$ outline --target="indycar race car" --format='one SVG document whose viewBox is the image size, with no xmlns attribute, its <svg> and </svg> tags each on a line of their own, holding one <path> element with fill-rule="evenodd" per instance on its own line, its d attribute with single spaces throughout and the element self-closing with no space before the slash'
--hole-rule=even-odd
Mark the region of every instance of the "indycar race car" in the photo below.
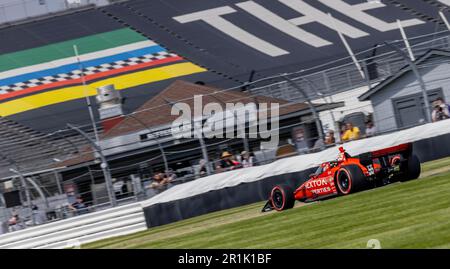
<svg viewBox="0 0 450 269">
<path fill-rule="evenodd" d="M 333 161 L 322 163 L 318 168 L 315 173 L 310 175 L 310 178 L 295 190 L 288 185 L 277 185 L 271 191 L 269 198 L 262 211 L 266 212 L 274 209 L 280 211 L 292 208 L 296 200 L 303 202 L 310 202 L 335 196 L 345 195 L 370 188 L 381 186 L 398 181 L 406 181 L 416 179 L 420 176 L 421 169 L 420 162 L 417 156 L 412 154 L 412 144 L 408 143 L 359 155 L 360 156 L 353 157 L 345 151 L 343 147 L 339 148 L 339 155 L 337 159 Z"/>
</svg>

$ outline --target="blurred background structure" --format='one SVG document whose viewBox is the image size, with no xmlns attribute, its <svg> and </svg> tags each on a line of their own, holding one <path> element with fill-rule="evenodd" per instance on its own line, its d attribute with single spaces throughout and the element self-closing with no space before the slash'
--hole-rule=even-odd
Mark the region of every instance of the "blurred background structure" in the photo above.
<svg viewBox="0 0 450 269">
<path fill-rule="evenodd" d="M 344 16 L 343 11 L 329 1 L 277 1 L 232 1 L 225 7 L 215 6 L 215 1 L 200 1 L 194 6 L 184 2 L 174 9 L 175 0 L 160 1 L 54 0 L 6 0 L 0 2 L 0 216 L 3 233 L 148 199 L 177 184 L 182 184 L 214 173 L 266 164 L 285 157 L 316 152 L 338 144 L 384 134 L 447 119 L 450 96 L 450 38 L 447 19 L 449 15 L 445 1 L 360 1 L 349 8 L 364 19 L 376 20 L 376 25 L 361 25 Z M 231 119 L 232 129 L 246 134 L 244 138 L 217 138 L 175 138 L 170 127 L 176 117 L 170 113 L 176 102 L 186 103 L 193 111 L 195 95 L 203 97 L 203 108 L 210 103 L 218 103 L 223 109 L 223 115 L 197 119 L 205 126 Z M 251 121 L 239 126 L 235 120 L 240 111 L 226 109 L 226 103 L 254 104 L 259 113 L 261 105 L 280 104 L 279 143 L 275 148 L 262 148 L 263 137 L 251 138 Z M 342 28 L 332 29 L 322 23 L 306 29 L 329 41 L 317 47 L 301 43 L 297 32 L 313 12 L 329 13 L 330 9 Z M 192 12 L 218 12 L 233 25 L 238 25 L 243 38 L 239 40 L 210 25 L 203 25 L 202 18 L 192 22 Z M 279 5 L 297 2 L 311 10 L 299 18 L 293 4 L 289 13 Z M 247 38 L 270 49 L 270 53 L 250 47 Z M 269 13 L 272 25 L 254 19 Z M 405 53 L 399 53 L 383 42 L 388 41 Z M 362 11 L 371 9 L 378 11 L 369 16 Z M 21 221 L 10 222 L 17 215 Z"/>
</svg>

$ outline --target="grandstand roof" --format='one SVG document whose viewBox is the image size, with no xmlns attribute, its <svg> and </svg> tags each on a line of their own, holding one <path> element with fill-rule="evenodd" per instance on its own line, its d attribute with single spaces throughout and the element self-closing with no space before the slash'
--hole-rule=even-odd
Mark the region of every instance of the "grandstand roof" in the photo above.
<svg viewBox="0 0 450 269">
<path fill-rule="evenodd" d="M 283 1 L 261 0 L 248 1 L 236 0 L 199 0 L 194 1 L 172 0 L 131 0 L 115 2 L 109 5 L 67 14 L 63 13 L 0 28 L 0 79 L 0 115 L 42 132 L 51 132 L 65 127 L 66 123 L 86 124 L 90 121 L 84 100 L 77 90 L 76 78 L 72 79 L 73 65 L 73 45 L 78 44 L 81 59 L 86 58 L 84 67 L 93 69 L 94 75 L 87 75 L 91 96 L 95 94 L 95 88 L 106 80 L 119 82 L 123 97 L 127 98 L 126 111 L 133 111 L 176 79 L 181 79 L 192 82 L 199 81 L 222 88 L 234 87 L 252 79 L 253 81 L 283 73 L 302 71 L 301 75 L 314 75 L 313 81 L 321 87 L 320 92 L 328 94 L 366 84 L 353 64 L 334 27 L 340 29 L 359 60 L 370 56 L 372 49 L 385 40 L 400 40 L 401 36 L 396 20 L 400 20 L 414 49 L 447 29 L 437 13 L 447 2 L 435 0 L 387 0 L 380 2 L 357 0 Z M 281 94 L 287 91 L 282 82 L 276 91 L 264 84 L 278 82 L 266 80 L 257 84 L 262 93 L 291 100 L 292 96 Z M 387 75 L 397 67 L 393 68 L 389 65 L 377 65 L 382 74 Z M 129 67 L 128 62 L 135 63 L 137 56 L 154 60 Z M 334 24 L 328 21 L 327 13 L 333 14 Z M 34 85 L 43 79 L 45 85 Z M 382 47 L 375 51 L 382 55 Z M 450 10 L 442 10 L 448 16 Z M 108 70 L 112 64 L 114 70 Z"/>
<path fill-rule="evenodd" d="M 70 157 L 74 153 L 78 151 L 75 145 L 80 138 L 71 137 L 69 141 L 68 137 L 63 138 L 56 136 L 49 136 L 31 129 L 16 122 L 0 117 L 0 178 L 8 178 L 6 177 L 17 176 L 9 170 L 12 168 L 18 170 L 23 173 L 33 172 L 46 169 L 56 165 L 56 159 L 62 159 Z M 60 163 L 56 166 L 60 167 Z"/>
<path fill-rule="evenodd" d="M 178 80 L 173 83 L 160 93 L 151 99 L 135 111 L 134 117 L 138 118 L 141 123 L 132 118 L 126 118 L 120 123 L 104 134 L 104 138 L 115 137 L 143 129 L 142 123 L 149 127 L 153 127 L 172 123 L 179 116 L 175 115 L 171 115 L 172 106 L 165 101 L 176 102 L 182 102 L 188 104 L 192 111 L 194 111 L 194 103 L 193 96 L 198 95 L 202 95 L 203 104 L 212 103 L 218 103 L 222 104 L 231 103 L 241 103 L 245 104 L 252 103 L 265 103 L 269 106 L 273 103 L 277 103 L 281 105 L 289 104 L 290 102 L 286 100 L 263 96 L 253 95 L 247 92 L 231 91 L 229 90 L 225 91 L 212 86 L 205 86 L 184 81 Z M 280 115 L 285 115 L 303 110 L 308 110 L 309 106 L 304 103 L 292 103 L 291 105 L 285 106 L 280 108 Z"/>
<path fill-rule="evenodd" d="M 279 113 L 281 117 L 300 112 L 307 114 L 311 113 L 307 104 L 301 103 L 290 103 L 289 101 L 270 97 L 253 95 L 251 93 L 235 91 L 226 91 L 210 86 L 200 85 L 184 81 L 177 80 L 157 95 L 136 110 L 134 117 L 138 118 L 139 121 L 129 117 L 124 118 L 121 122 L 104 134 L 101 139 L 106 139 L 116 137 L 146 129 L 146 127 L 151 128 L 172 123 L 178 116 L 171 116 L 172 106 L 166 101 L 177 102 L 184 102 L 190 106 L 192 112 L 194 107 L 194 102 L 192 98 L 195 95 L 203 95 L 203 105 L 214 102 L 220 104 L 240 102 L 244 104 L 253 103 L 259 104 L 264 103 L 270 104 L 277 103 L 281 105 Z M 68 160 L 62 163 L 66 166 L 71 166 L 91 161 L 95 158 L 93 153 L 88 153 Z M 318 110 L 320 111 L 343 106 L 343 102 L 324 105 L 326 104 L 315 104 Z M 147 125 L 144 128 L 143 124 Z"/>
</svg>

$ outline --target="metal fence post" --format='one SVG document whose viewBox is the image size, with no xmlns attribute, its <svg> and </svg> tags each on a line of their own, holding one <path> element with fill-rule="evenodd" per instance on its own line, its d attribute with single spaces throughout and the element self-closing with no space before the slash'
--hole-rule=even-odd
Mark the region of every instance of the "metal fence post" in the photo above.
<svg viewBox="0 0 450 269">
<path fill-rule="evenodd" d="M 320 92 L 314 83 L 310 80 L 303 77 L 301 77 L 301 79 L 307 82 L 310 87 L 320 98 L 324 100 L 324 102 L 328 105 L 332 105 L 326 99 L 324 94 Z M 333 126 L 334 126 L 336 122 L 333 111 L 331 110 L 330 109 L 330 114 L 333 122 Z"/>
<path fill-rule="evenodd" d="M 331 87 L 329 79 L 326 73 L 326 71 L 324 71 L 323 73 L 322 71 L 325 86 L 328 93 L 329 94 L 330 102 L 333 103 L 333 96 L 331 91 Z M 341 142 L 341 138 L 339 134 L 339 126 L 338 122 L 334 119 L 333 127 L 335 132 L 335 138 L 338 143 L 340 143 Z M 332 110 L 330 110 L 330 112 L 333 118 L 334 118 L 334 111 Z"/>
<path fill-rule="evenodd" d="M 24 176 L 20 171 L 19 169 L 10 169 L 10 171 L 17 175 L 18 175 L 19 178 L 21 183 L 22 188 L 24 188 L 27 204 L 28 209 L 30 217 L 32 220 L 32 224 L 35 225 L 35 221 L 33 217 L 33 214 L 31 204 L 31 197 L 29 189 Z"/>
<path fill-rule="evenodd" d="M 196 125 L 195 124 L 194 120 L 192 120 L 192 125 L 194 129 L 194 131 L 197 135 L 198 139 L 200 143 L 201 148 L 203 157 L 204 158 L 207 171 L 207 175 L 211 175 L 212 174 L 212 170 L 208 155 L 207 148 L 206 144 L 203 138 L 203 134 L 198 130 Z"/>
<path fill-rule="evenodd" d="M 33 220 L 33 226 L 35 223 L 32 215 L 31 200 L 31 196 L 28 188 L 26 182 L 24 175 L 22 174 L 18 165 L 13 159 L 11 159 L 7 156 L 0 153 L 0 157 L 8 161 L 15 169 L 12 168 L 8 170 L 20 177 L 19 178 L 21 183 L 21 185 L 25 191 L 26 198 L 28 205 L 30 216 Z"/>
<path fill-rule="evenodd" d="M 165 169 L 166 174 L 169 170 L 169 167 L 167 159 L 167 156 L 163 148 L 161 143 L 158 138 L 154 138 L 154 139 L 157 143 L 162 156 L 165 168 Z M 152 132 L 152 130 L 143 122 L 132 114 L 129 114 L 125 116 L 127 116 L 133 119 L 144 127 L 150 132 Z"/>
<path fill-rule="evenodd" d="M 106 185 L 109 198 L 112 205 L 114 208 L 117 204 L 117 203 L 113 189 L 111 176 L 108 163 L 106 158 L 103 154 L 101 147 L 94 142 L 85 132 L 78 128 L 70 124 L 67 124 L 68 127 L 73 130 L 77 132 L 84 137 L 86 141 L 88 141 L 98 154 L 102 162 L 101 165 L 100 165 L 104 175 Z"/>
<path fill-rule="evenodd" d="M 0 6 L 0 23 L 4 23 L 7 22 L 6 14 L 5 9 L 5 7 L 4 6 Z"/>
<path fill-rule="evenodd" d="M 28 13 L 26 5 L 26 1 L 24 0 L 22 0 L 22 5 L 24 12 L 24 14 L 26 19 L 30 18 L 29 14 Z"/>
<path fill-rule="evenodd" d="M 365 76 L 365 79 L 364 79 L 367 85 L 369 91 L 371 88 L 371 83 L 369 73 L 368 67 L 366 62 L 362 62 L 362 68 L 364 72 Z"/>
<path fill-rule="evenodd" d="M 318 113 L 314 105 L 311 101 L 309 97 L 306 93 L 297 83 L 290 79 L 287 75 L 284 74 L 280 76 L 282 77 L 286 80 L 296 89 L 301 93 L 306 100 L 309 106 L 314 118 L 316 127 L 319 134 L 319 139 L 323 142 L 324 142 L 324 137 L 322 128 L 318 114 Z M 323 144 L 322 149 L 325 149 L 325 145 Z"/>
<path fill-rule="evenodd" d="M 55 177 L 56 185 L 57 183 L 58 192 L 62 195 L 64 194 L 63 189 L 61 183 L 61 178 L 59 173 L 55 170 L 53 172 Z"/>
<path fill-rule="evenodd" d="M 193 119 L 189 119 L 194 132 L 197 137 L 199 141 L 202 153 L 203 159 L 205 160 L 205 164 L 207 172 L 207 175 L 211 175 L 213 173 L 209 159 L 206 144 L 203 138 L 203 134 L 198 129 L 194 120 Z M 170 101 L 164 98 L 163 98 L 166 103 L 171 106 L 176 107 L 177 107 L 177 104 Z"/>
</svg>

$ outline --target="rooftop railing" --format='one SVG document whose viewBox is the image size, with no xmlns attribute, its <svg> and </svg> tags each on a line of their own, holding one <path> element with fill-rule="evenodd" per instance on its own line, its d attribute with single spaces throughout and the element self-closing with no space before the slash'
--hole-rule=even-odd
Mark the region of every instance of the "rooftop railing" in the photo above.
<svg viewBox="0 0 450 269">
<path fill-rule="evenodd" d="M 106 0 L 11 0 L 5 3 L 0 2 L 0 25 L 5 24 L 13 23 L 39 17 L 72 10 L 92 6 L 101 6 L 110 4 L 110 1 Z"/>
</svg>

